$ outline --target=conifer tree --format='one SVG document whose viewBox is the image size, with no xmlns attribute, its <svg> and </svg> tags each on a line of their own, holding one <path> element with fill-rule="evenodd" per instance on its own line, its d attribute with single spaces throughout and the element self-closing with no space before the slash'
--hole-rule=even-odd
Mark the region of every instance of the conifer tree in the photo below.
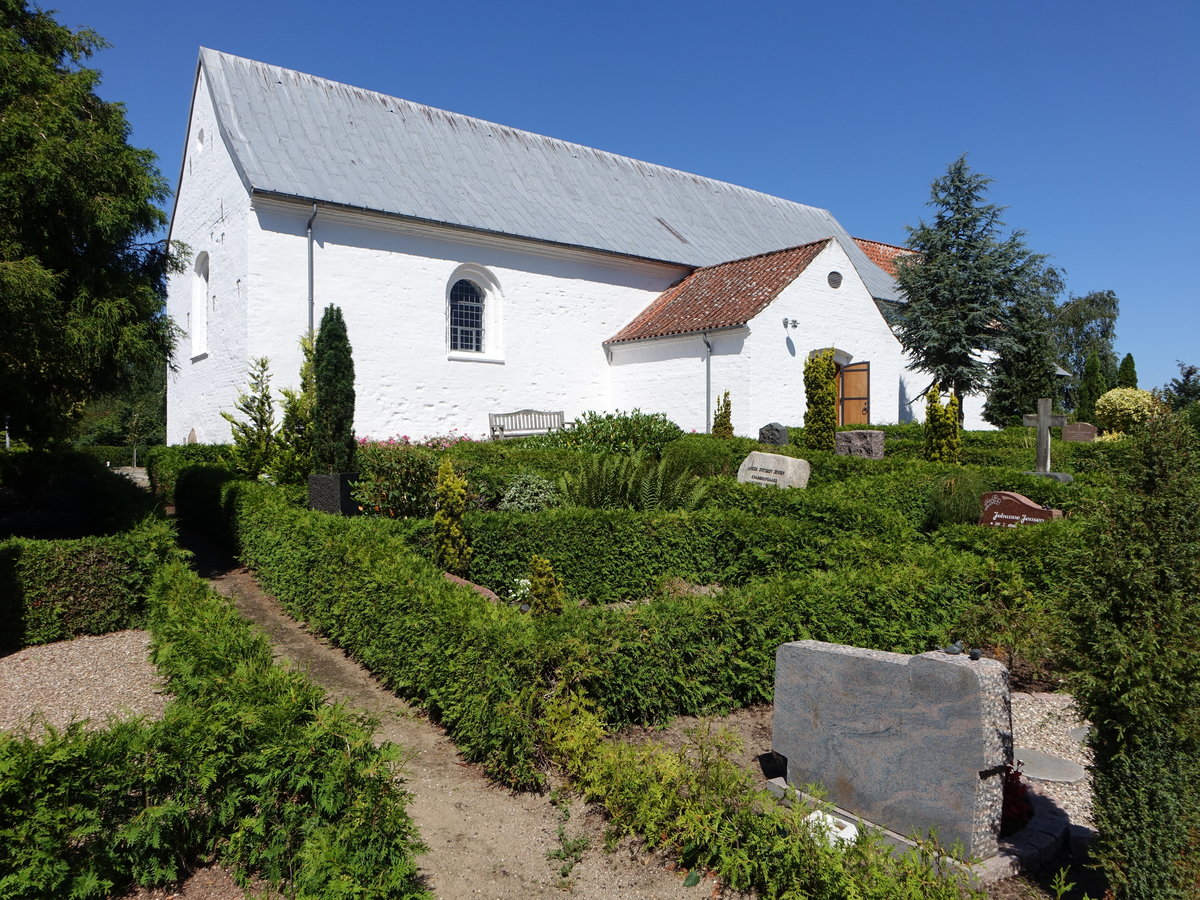
<svg viewBox="0 0 1200 900">
<path fill-rule="evenodd" d="M 564 605 L 561 587 L 549 560 L 536 554 L 531 557 L 528 576 L 530 584 L 529 589 L 530 612 L 535 616 L 562 613 Z"/>
<path fill-rule="evenodd" d="M 1077 391 L 1077 404 L 1075 410 L 1075 414 L 1078 421 L 1092 422 L 1095 417 L 1095 405 L 1100 396 L 1106 392 L 1107 388 L 1101 371 L 1101 367 L 1098 355 L 1094 352 L 1090 352 L 1087 357 L 1083 375 Z"/>
<path fill-rule="evenodd" d="M 222 411 L 221 416 L 231 424 L 233 436 L 233 459 L 237 470 L 252 479 L 256 479 L 272 465 L 275 433 L 274 418 L 274 409 L 270 386 L 269 361 L 264 357 L 252 360 L 248 391 L 240 393 L 235 407 L 246 419 L 238 419 L 230 412 Z"/>
<path fill-rule="evenodd" d="M 916 369 L 929 374 L 933 388 L 954 394 L 960 409 L 963 396 L 987 388 L 990 378 L 989 364 L 979 351 L 991 351 L 1001 358 L 1018 355 L 1029 339 L 1022 329 L 1022 311 L 1028 306 L 1047 302 L 1061 290 L 1061 276 L 1042 256 L 1026 248 L 1021 231 L 1013 231 L 1006 239 L 1000 236 L 1002 207 L 983 201 L 990 178 L 970 170 L 965 155 L 949 165 L 946 175 L 932 182 L 930 205 L 935 211 L 934 221 L 910 228 L 907 244 L 915 253 L 897 259 L 897 280 L 907 300 L 900 312 L 897 335 Z"/>
<path fill-rule="evenodd" d="M 804 374 L 806 401 L 803 436 L 805 447 L 832 452 L 835 448 L 835 439 L 837 420 L 837 395 L 836 368 L 831 350 L 810 355 L 805 363 Z"/>
<path fill-rule="evenodd" d="M 353 427 L 355 408 L 354 369 L 351 347 L 341 309 L 331 304 L 324 312 L 314 346 L 314 372 L 315 398 L 313 414 L 313 471 L 319 475 L 352 471 L 356 444 Z"/>
<path fill-rule="evenodd" d="M 446 457 L 439 467 L 436 490 L 436 509 L 434 517 L 434 537 L 435 561 L 447 572 L 464 578 L 467 574 L 472 554 L 463 526 L 463 517 L 466 505 L 466 481 L 455 473 L 451 459 Z"/>
<path fill-rule="evenodd" d="M 1117 387 L 1138 389 L 1138 379 L 1134 359 L 1131 353 L 1127 353 L 1121 361 L 1117 374 Z"/>
<path fill-rule="evenodd" d="M 731 417 L 731 407 L 730 392 L 726 390 L 717 402 L 711 434 L 715 437 L 726 439 L 731 439 L 734 435 Z"/>
<path fill-rule="evenodd" d="M 1033 411 L 1039 398 L 1048 397 L 1058 402 L 1061 393 L 1055 358 L 1056 354 L 1052 328 L 1052 318 L 1048 303 L 1031 302 L 1017 305 L 1011 311 L 1009 325 L 1020 338 L 1010 342 L 1005 352 L 994 363 L 994 376 L 983 411 L 984 419 L 999 428 L 1021 424 L 1023 414 Z"/>
<path fill-rule="evenodd" d="M 945 406 L 941 404 L 940 391 L 931 388 L 926 394 L 925 455 L 928 461 L 960 464 L 961 448 L 960 414 L 957 397 L 951 393 Z"/>
</svg>

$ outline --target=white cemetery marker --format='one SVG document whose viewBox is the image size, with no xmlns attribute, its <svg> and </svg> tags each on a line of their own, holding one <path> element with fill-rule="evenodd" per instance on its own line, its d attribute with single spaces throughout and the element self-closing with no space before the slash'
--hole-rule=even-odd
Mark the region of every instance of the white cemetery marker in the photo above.
<svg viewBox="0 0 1200 900">
<path fill-rule="evenodd" d="M 1045 475 L 1051 475 L 1050 448 L 1051 438 L 1049 430 L 1053 427 L 1064 427 L 1067 423 L 1067 417 L 1063 415 L 1052 415 L 1052 401 L 1048 398 L 1039 398 L 1037 414 L 1023 414 L 1023 425 L 1037 428 L 1037 451 L 1036 474 Z"/>
</svg>

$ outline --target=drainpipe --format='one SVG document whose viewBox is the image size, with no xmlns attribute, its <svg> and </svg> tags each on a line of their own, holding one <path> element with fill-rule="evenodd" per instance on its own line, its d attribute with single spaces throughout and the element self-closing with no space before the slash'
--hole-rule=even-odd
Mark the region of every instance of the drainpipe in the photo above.
<svg viewBox="0 0 1200 900">
<path fill-rule="evenodd" d="M 307 299 L 308 321 L 308 332 L 311 336 L 314 331 L 314 254 L 313 231 L 312 227 L 318 211 L 317 203 L 313 202 L 312 213 L 308 220 L 306 228 L 307 242 L 308 292 Z"/>
<path fill-rule="evenodd" d="M 711 419 L 712 413 L 711 390 L 711 365 L 712 347 L 707 334 L 702 334 L 702 339 L 706 348 L 705 367 L 706 384 L 705 393 L 706 427 L 705 426 L 705 434 L 711 434 Z"/>
</svg>

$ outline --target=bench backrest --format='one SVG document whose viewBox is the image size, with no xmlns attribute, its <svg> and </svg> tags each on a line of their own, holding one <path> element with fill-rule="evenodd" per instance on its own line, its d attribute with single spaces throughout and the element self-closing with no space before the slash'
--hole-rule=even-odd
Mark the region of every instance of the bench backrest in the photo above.
<svg viewBox="0 0 1200 900">
<path fill-rule="evenodd" d="M 564 428 L 564 411 L 545 411 L 525 409 L 509 413 L 497 413 L 489 414 L 489 425 L 493 437 L 500 437 L 543 433 Z"/>
</svg>

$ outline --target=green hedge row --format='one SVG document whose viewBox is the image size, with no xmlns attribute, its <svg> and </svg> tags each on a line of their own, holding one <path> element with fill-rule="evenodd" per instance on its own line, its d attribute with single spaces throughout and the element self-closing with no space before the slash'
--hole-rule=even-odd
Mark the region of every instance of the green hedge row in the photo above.
<svg viewBox="0 0 1200 900">
<path fill-rule="evenodd" d="M 172 505 L 175 501 L 176 480 L 183 469 L 197 465 L 210 465 L 231 468 L 232 449 L 231 445 L 186 444 L 169 446 L 156 446 L 147 451 L 145 464 L 152 492 L 161 502 Z"/>
<path fill-rule="evenodd" d="M 296 898 L 425 898 L 412 858 L 421 847 L 405 810 L 407 798 L 393 779 L 395 752 L 374 747 L 370 724 L 324 701 L 323 693 L 298 672 L 273 665 L 270 644 L 178 561 L 161 568 L 150 593 L 155 660 L 176 696 L 159 723 L 124 723 L 90 734 L 77 726 L 33 740 L 0 735 L 0 895 L 7 898 L 106 897 L 138 885 L 170 884 L 194 861 L 218 858 L 240 874 L 257 873 Z"/>
<path fill-rule="evenodd" d="M 176 553 L 173 529 L 163 520 L 148 519 L 132 531 L 116 535 L 69 540 L 43 541 L 16 538 L 0 542 L 0 653 L 86 634 L 96 635 L 144 624 L 146 601 L 155 571 Z"/>
<path fill-rule="evenodd" d="M 563 615 L 534 618 L 444 581 L 439 571 L 407 544 L 421 523 L 397 524 L 377 519 L 342 519 L 295 508 L 269 487 L 230 481 L 218 505 L 231 517 L 243 560 L 291 613 L 336 642 L 402 694 L 420 700 L 448 727 L 465 756 L 483 762 L 493 777 L 525 788 L 540 783 L 542 698 L 564 688 L 583 690 L 610 726 L 660 723 L 675 715 L 715 713 L 771 698 L 774 650 L 781 642 L 811 637 L 904 652 L 920 652 L 948 638 L 952 625 L 988 578 L 987 566 L 974 554 L 914 544 L 902 561 L 885 564 L 872 555 L 872 541 L 860 537 L 846 544 L 845 553 L 858 548 L 867 562 L 838 568 L 783 575 L 713 596 L 687 595 L 620 607 L 572 606 Z M 714 519 L 723 526 L 746 518 L 725 513 Z M 657 521 L 664 533 L 681 520 L 666 518 Z M 546 518 L 562 527 L 569 520 L 560 513 Z M 535 520 L 512 516 L 496 518 L 509 523 Z M 635 522 L 632 516 L 616 516 L 612 522 Z"/>
</svg>

